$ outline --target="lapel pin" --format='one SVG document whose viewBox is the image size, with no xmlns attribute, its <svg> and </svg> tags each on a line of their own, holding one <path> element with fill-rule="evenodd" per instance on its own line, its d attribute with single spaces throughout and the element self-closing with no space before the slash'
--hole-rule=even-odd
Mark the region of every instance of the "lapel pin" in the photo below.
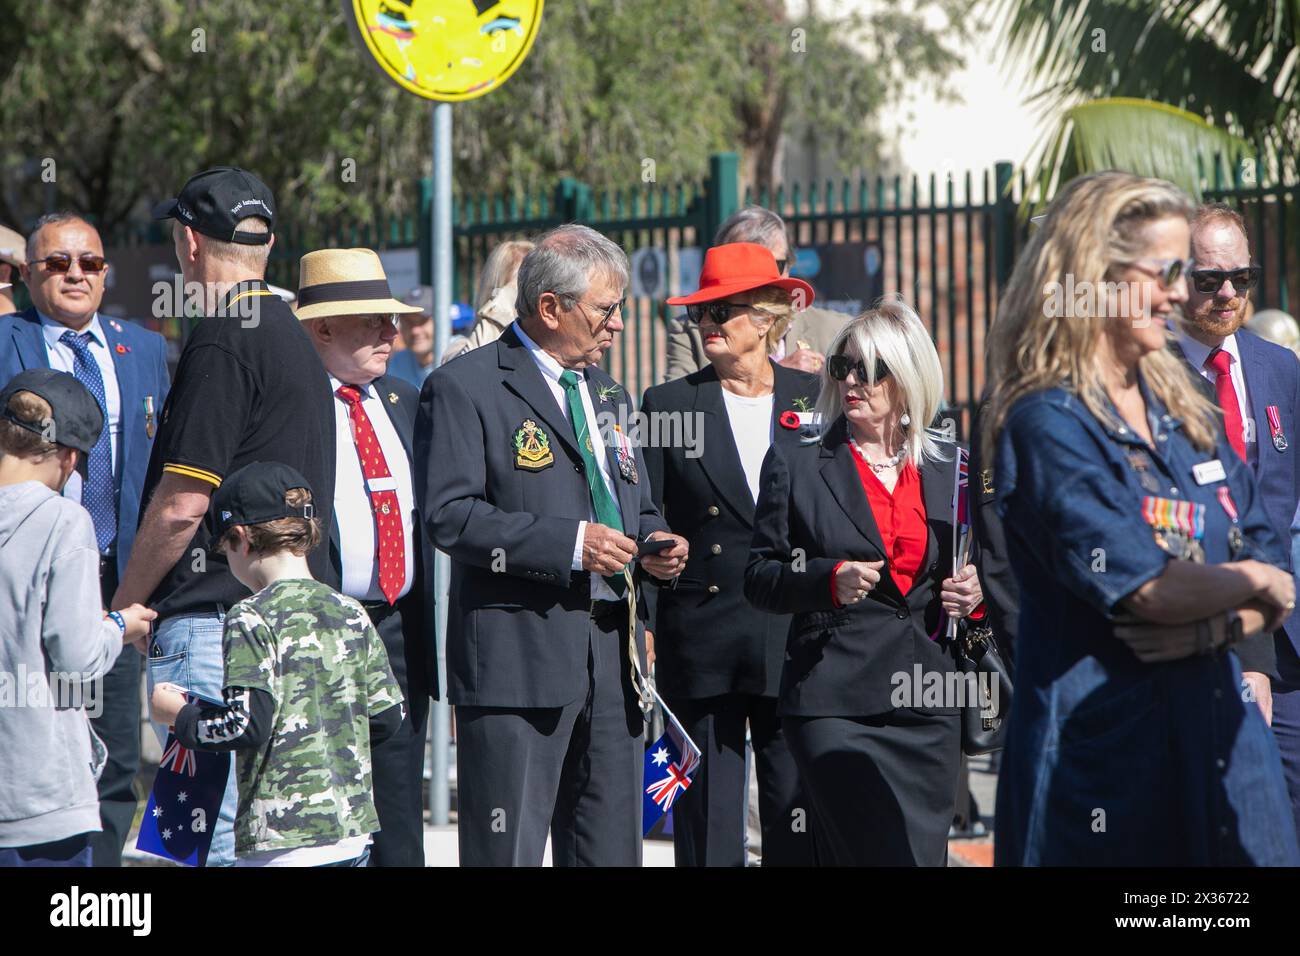
<svg viewBox="0 0 1300 956">
<path fill-rule="evenodd" d="M 393 392 L 388 392 L 388 399 L 391 404 L 396 404 L 398 401 L 398 397 L 397 393 Z"/>
<path fill-rule="evenodd" d="M 116 345 L 115 350 L 118 354 L 125 354 L 130 352 L 130 348 L 120 343 Z"/>
</svg>

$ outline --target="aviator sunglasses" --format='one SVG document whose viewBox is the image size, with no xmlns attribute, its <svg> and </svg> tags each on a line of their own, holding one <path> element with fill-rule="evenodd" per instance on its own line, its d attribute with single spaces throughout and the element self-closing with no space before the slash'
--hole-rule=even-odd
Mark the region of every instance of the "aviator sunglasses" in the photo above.
<svg viewBox="0 0 1300 956">
<path fill-rule="evenodd" d="M 875 374 L 873 380 L 868 379 L 865 365 L 860 358 L 855 360 L 844 354 L 838 354 L 827 358 L 827 370 L 830 377 L 836 381 L 845 381 L 851 371 L 855 374 L 856 380 L 859 384 L 865 384 L 871 381 L 878 383 L 891 374 L 890 370 L 882 358 L 877 357 L 874 370 Z"/>
<path fill-rule="evenodd" d="M 63 274 L 70 271 L 73 260 L 72 256 L 62 253 L 57 253 L 41 259 L 31 260 L 31 264 L 38 263 L 44 263 L 48 272 L 55 274 Z M 103 256 L 84 254 L 75 258 L 82 272 L 88 274 L 98 274 L 106 268 L 107 263 Z"/>
</svg>

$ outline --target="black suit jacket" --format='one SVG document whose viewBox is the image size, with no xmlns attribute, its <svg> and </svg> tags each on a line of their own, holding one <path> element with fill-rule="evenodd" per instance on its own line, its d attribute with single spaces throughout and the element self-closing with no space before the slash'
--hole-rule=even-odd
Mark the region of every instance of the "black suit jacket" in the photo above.
<svg viewBox="0 0 1300 956">
<path fill-rule="evenodd" d="M 412 523 L 414 531 L 413 553 L 416 563 L 412 586 L 406 595 L 398 600 L 396 610 L 400 613 L 402 636 L 406 649 L 406 673 L 411 694 L 439 698 L 440 690 L 437 662 L 435 585 L 433 571 L 433 550 L 417 506 Z M 413 385 L 395 376 L 386 375 L 375 380 L 373 384 L 405 449 L 411 468 L 413 487 L 418 501 L 420 485 L 419 474 L 415 467 L 414 442 L 419 393 Z M 326 582 L 336 589 L 342 588 L 342 565 L 338 526 L 335 518 L 329 529 L 329 559 L 330 577 Z M 326 460 L 332 466 L 336 461 L 335 431 L 330 428 Z M 417 714 L 423 711 L 412 702 L 408 709 Z M 369 506 L 365 501 L 359 507 Z"/>
<path fill-rule="evenodd" d="M 832 597 L 832 572 L 842 560 L 886 561 L 882 574 L 890 569 L 887 555 L 846 439 L 846 422 L 841 415 L 818 443 L 792 448 L 774 446 L 765 461 L 744 590 L 751 602 L 768 611 L 793 615 L 781 682 L 779 713 L 792 716 L 865 716 L 895 711 L 893 674 L 904 674 L 914 682 L 916 664 L 926 673 L 946 674 L 955 668 L 944 642 L 929 639 L 941 627 L 941 580 L 951 575 L 952 505 L 957 445 L 941 443 L 949 460 L 927 462 L 919 469 L 930 534 L 926 556 L 910 591 L 904 596 L 888 575 L 861 602 L 836 609 Z M 956 708 L 924 708 L 927 712 L 953 714 Z"/>
<path fill-rule="evenodd" d="M 704 698 L 732 692 L 776 697 L 790 617 L 760 612 L 745 599 L 743 587 L 754 523 L 754 503 L 733 435 L 718 375 L 712 364 L 701 370 L 646 391 L 640 410 L 648 416 L 665 413 L 691 417 L 699 423 L 698 447 L 646 445 L 645 456 L 653 497 L 673 531 L 689 540 L 691 559 L 675 585 L 660 588 L 655 599 L 656 686 L 668 697 Z M 814 404 L 819 390 L 818 377 L 773 364 L 775 377 L 772 428 L 773 442 L 782 447 L 798 446 L 802 431 L 783 427 L 778 420 L 783 411 L 794 410 L 796 398 Z"/>
<path fill-rule="evenodd" d="M 575 434 L 534 360 L 511 326 L 496 343 L 465 353 L 430 374 L 421 391 L 416 450 L 423 516 L 433 539 L 453 559 L 447 633 L 448 687 L 452 704 L 519 708 L 564 706 L 588 692 L 590 582 L 588 573 L 571 569 L 578 522 L 590 519 L 590 497 Z M 635 450 L 638 484 L 620 478 L 612 443 L 605 442 L 626 535 L 639 539 L 667 526 L 653 503 L 641 452 Z M 628 395 L 599 367 L 585 369 L 596 416 L 632 414 Z M 541 467 L 520 467 L 514 441 L 525 420 L 546 432 L 552 461 Z M 644 628 L 637 627 L 637 642 L 644 666 Z"/>
</svg>

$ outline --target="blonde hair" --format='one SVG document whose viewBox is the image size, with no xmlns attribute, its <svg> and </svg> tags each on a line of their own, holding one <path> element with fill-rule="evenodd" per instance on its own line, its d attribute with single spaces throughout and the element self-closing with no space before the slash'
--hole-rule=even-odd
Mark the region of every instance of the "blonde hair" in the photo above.
<svg viewBox="0 0 1300 956">
<path fill-rule="evenodd" d="M 902 447 L 907 459 L 919 466 L 928 460 L 946 461 L 952 458 L 939 447 L 944 433 L 930 427 L 941 406 L 944 387 L 942 365 L 930 336 L 916 312 L 897 295 L 880 300 L 876 306 L 845 323 L 829 347 L 826 356 L 844 354 L 861 359 L 869 379 L 864 385 L 875 385 L 874 371 L 877 358 L 882 359 L 889 369 L 898 391 L 898 400 L 910 419 L 908 426 L 900 426 L 905 434 Z M 822 386 L 817 408 L 827 426 L 835 421 L 844 411 L 838 383 L 829 377 L 829 364 L 822 366 Z"/>
<path fill-rule="evenodd" d="M 988 336 L 986 370 L 992 387 L 982 435 L 987 460 L 992 460 L 993 445 L 1014 403 L 1029 394 L 1060 386 L 1075 394 L 1099 421 L 1112 421 L 1097 349 L 1110 318 L 1107 308 L 1077 309 L 1064 316 L 1045 306 L 1051 290 L 1087 281 L 1098 285 L 1115 280 L 1125 265 L 1143 257 L 1147 248 L 1145 229 L 1150 223 L 1175 216 L 1190 221 L 1194 211 L 1190 198 L 1170 182 L 1114 171 L 1081 176 L 1068 183 L 1049 207 L 1046 217 L 1016 263 Z M 1203 451 L 1213 447 L 1217 434 L 1216 407 L 1200 392 L 1185 362 L 1167 348 L 1143 355 L 1138 365 L 1148 388 L 1182 424 L 1191 443 Z"/>
<path fill-rule="evenodd" d="M 765 344 L 769 353 L 773 350 L 785 335 L 793 318 L 794 312 L 791 292 L 776 286 L 767 286 L 734 295 L 730 300 L 738 302 L 747 302 L 772 319 L 772 323 L 765 334 Z M 757 324 L 756 317 L 750 316 L 751 320 Z"/>
<path fill-rule="evenodd" d="M 485 262 L 477 283 L 474 307 L 476 316 L 486 306 L 498 289 L 514 283 L 523 259 L 536 246 L 533 242 L 526 240 L 506 240 L 496 245 Z"/>
<path fill-rule="evenodd" d="M 226 241 L 204 235 L 203 239 L 209 255 L 216 259 L 239 265 L 260 276 L 265 274 L 270 252 L 270 244 L 256 245 Z M 271 230 L 266 221 L 258 217 L 245 217 L 236 223 L 235 230 L 263 235 Z"/>
</svg>

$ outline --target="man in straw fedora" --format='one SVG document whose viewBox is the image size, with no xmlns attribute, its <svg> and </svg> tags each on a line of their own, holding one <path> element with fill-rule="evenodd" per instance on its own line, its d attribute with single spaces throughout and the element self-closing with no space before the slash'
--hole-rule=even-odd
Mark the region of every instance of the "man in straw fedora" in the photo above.
<svg viewBox="0 0 1300 956">
<path fill-rule="evenodd" d="M 208 546 L 221 518 L 211 511 L 211 497 L 226 477 L 249 463 L 275 461 L 291 466 L 309 482 L 323 527 L 331 527 L 334 472 L 331 444 L 335 432 L 329 379 L 302 324 L 265 282 L 266 264 L 273 241 L 276 210 L 272 191 L 254 175 L 236 167 L 216 167 L 193 176 L 175 197 L 154 208 L 155 218 L 172 220 L 176 256 L 185 284 L 201 288 L 206 315 L 189 334 L 159 421 L 142 497 L 148 503 L 113 605 L 115 609 L 139 602 L 158 610 L 157 629 L 146 653 L 150 695 L 158 682 L 176 684 L 209 704 L 223 704 L 222 634 L 227 610 L 251 593 L 232 574 L 223 555 Z M 208 866 L 234 863 L 234 820 L 238 800 L 236 775 L 231 772 L 209 852 Z M 329 580 L 328 542 L 324 542 L 307 556 L 313 575 Z"/>
<path fill-rule="evenodd" d="M 425 731 L 430 697 L 438 694 L 431 550 L 416 510 L 412 453 L 419 394 L 413 385 L 387 371 L 398 329 L 398 316 L 422 311 L 394 299 L 378 255 L 370 249 L 321 249 L 302 256 L 295 313 L 308 332 L 330 379 L 334 428 L 325 454 L 334 474 L 334 521 L 329 527 L 330 585 L 361 602 L 381 637 L 407 706 L 399 731 L 373 749 L 373 798 L 381 822 L 370 853 L 371 866 L 423 866 L 423 779 Z"/>
<path fill-rule="evenodd" d="M 25 254 L 26 241 L 17 231 L 0 224 L 0 315 L 10 314 L 18 310 L 12 291 L 13 281 L 20 276 L 20 269 L 26 263 Z"/>
<path fill-rule="evenodd" d="M 630 413 L 631 400 L 599 365 L 623 326 L 622 307 L 629 268 L 621 248 L 586 226 L 566 225 L 545 234 L 523 261 L 518 277 L 517 318 L 498 340 L 434 370 L 422 386 L 416 460 L 425 519 L 435 543 L 452 557 L 447 640 L 448 692 L 457 709 L 459 844 L 461 865 L 539 866 L 549 830 L 556 866 L 636 866 L 641 859 L 644 620 L 628 572 L 638 565 L 659 579 L 673 578 L 685 564 L 689 544 L 671 533 L 652 501 L 641 450 L 624 434 L 604 424 Z M 667 550 L 637 558 L 644 541 L 668 538 Z"/>
</svg>

